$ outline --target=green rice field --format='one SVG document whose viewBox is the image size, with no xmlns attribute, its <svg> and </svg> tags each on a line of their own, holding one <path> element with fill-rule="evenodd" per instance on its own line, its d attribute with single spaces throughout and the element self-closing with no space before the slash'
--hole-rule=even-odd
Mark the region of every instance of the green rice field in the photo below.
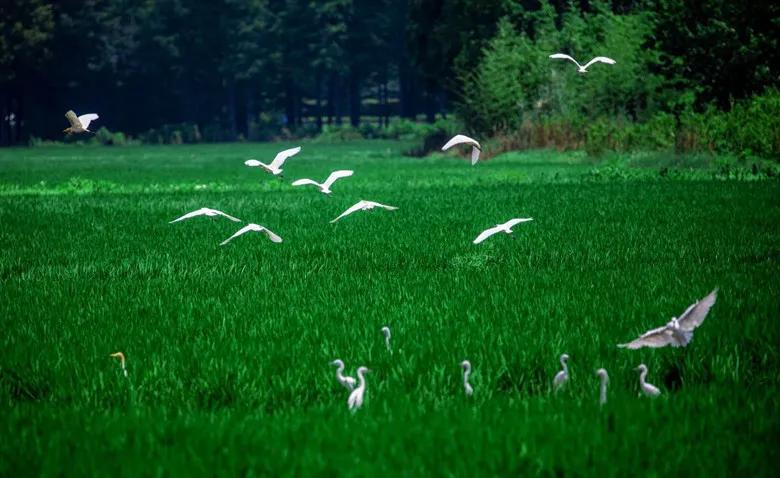
<svg viewBox="0 0 780 478">
<path fill-rule="evenodd" d="M 630 164 L 601 165 L 579 153 L 535 152 L 505 154 L 473 166 L 458 156 L 403 157 L 408 143 L 365 141 L 340 144 L 303 143 L 303 152 L 287 161 L 283 179 L 243 165 L 251 157 L 267 162 L 288 144 L 243 144 L 109 148 L 71 146 L 0 150 L 0 475 L 5 476 L 305 476 L 772 476 L 779 461 L 780 180 L 717 176 L 714 165 L 703 160 L 690 170 L 676 158 L 655 157 Z M 679 314 L 717 286 L 719 299 L 687 348 L 631 351 L 615 347 Z M 351 376 L 359 365 L 368 366 L 366 404 L 353 415 L 329 361 L 342 358 Z M 285 240 L 277 245 L 261 235 L 246 235 L 219 246 L 241 226 L 220 217 L 168 222 L 200 207 L 210 207 L 269 228 Z M 335 183 L 331 197 L 289 183 L 304 176 L 321 181 L 334 169 L 354 169 L 355 175 Z M 478 246 L 471 243 L 480 231 L 514 217 L 534 217 L 509 236 L 499 233 Z M 361 198 L 399 207 L 356 213 L 332 225 L 328 222 Z M 562 352 L 570 355 L 571 380 L 559 394 L 550 391 Z M 648 380 L 663 391 L 656 400 L 638 395 L 637 364 L 649 366 Z M 603 366 L 610 374 L 609 402 L 600 408 L 595 370 Z M 473 397 L 464 396 L 460 361 L 471 360 Z M 110 354 L 118 350 L 127 355 L 127 379 Z M 380 327 L 391 327 L 393 354 L 386 350 Z"/>
</svg>

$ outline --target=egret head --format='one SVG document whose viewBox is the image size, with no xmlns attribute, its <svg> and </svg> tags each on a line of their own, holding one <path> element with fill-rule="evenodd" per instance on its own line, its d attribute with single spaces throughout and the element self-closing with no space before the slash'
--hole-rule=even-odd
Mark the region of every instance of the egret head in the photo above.
<svg viewBox="0 0 780 478">
<path fill-rule="evenodd" d="M 389 327 L 385 326 L 384 325 L 381 329 L 381 331 L 386 338 L 390 338 L 391 335 Z"/>
<path fill-rule="evenodd" d="M 564 362 L 568 361 L 569 357 L 569 355 L 565 353 L 561 355 L 560 359 L 563 363 Z"/>
<path fill-rule="evenodd" d="M 645 364 L 641 364 L 633 370 L 637 371 L 641 373 L 646 372 L 648 371 L 647 367 Z"/>
<path fill-rule="evenodd" d="M 607 381 L 609 380 L 607 372 L 604 368 L 601 368 L 596 371 L 596 375 L 602 379 L 602 380 Z"/>
<path fill-rule="evenodd" d="M 110 354 L 111 357 L 119 359 L 120 361 L 121 366 L 124 368 L 125 364 L 125 357 L 123 353 L 121 352 L 118 352 Z"/>
<path fill-rule="evenodd" d="M 330 363 L 331 366 L 344 367 L 344 364 L 342 360 L 340 359 L 336 359 L 331 362 Z"/>
<path fill-rule="evenodd" d="M 469 371 L 470 371 L 471 367 L 471 365 L 469 361 L 467 360 L 463 360 L 460 365 L 464 370 Z"/>
<path fill-rule="evenodd" d="M 371 372 L 371 370 L 364 366 L 362 366 L 357 369 L 357 374 L 363 374 Z"/>
</svg>

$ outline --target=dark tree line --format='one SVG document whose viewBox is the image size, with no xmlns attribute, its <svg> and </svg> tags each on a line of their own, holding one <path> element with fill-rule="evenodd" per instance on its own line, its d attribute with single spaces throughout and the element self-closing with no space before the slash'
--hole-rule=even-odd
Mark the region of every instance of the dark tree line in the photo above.
<svg viewBox="0 0 780 478">
<path fill-rule="evenodd" d="M 367 118 L 383 126 L 392 117 L 425 118 L 431 122 L 438 114 L 447 113 L 463 94 L 463 72 L 477 67 L 486 44 L 495 34 L 499 20 L 508 18 L 530 33 L 535 29 L 534 13 L 549 4 L 561 19 L 567 10 L 606 8 L 619 15 L 643 10 L 651 13 L 657 45 L 662 54 L 656 71 L 681 88 L 694 88 L 697 98 L 727 107 L 730 101 L 752 94 L 778 81 L 778 7 L 771 2 L 735 2 L 728 0 L 616 0 L 612 2 L 576 0 L 311 0 L 0 0 L 0 144 L 20 144 L 32 136 L 56 139 L 64 125 L 63 113 L 68 109 L 101 113 L 101 125 L 135 135 L 166 124 L 195 123 L 207 139 L 263 138 L 264 131 L 295 130 L 349 122 L 354 127 Z"/>
</svg>

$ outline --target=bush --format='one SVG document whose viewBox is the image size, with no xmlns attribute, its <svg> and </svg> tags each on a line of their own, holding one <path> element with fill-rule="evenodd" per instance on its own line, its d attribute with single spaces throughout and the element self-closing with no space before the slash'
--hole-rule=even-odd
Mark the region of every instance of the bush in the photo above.
<svg viewBox="0 0 780 478">
<path fill-rule="evenodd" d="M 197 125 L 192 123 L 181 123 L 177 124 L 168 124 L 148 131 L 138 136 L 144 144 L 172 144 L 195 143 L 201 142 L 203 138 Z"/>
</svg>

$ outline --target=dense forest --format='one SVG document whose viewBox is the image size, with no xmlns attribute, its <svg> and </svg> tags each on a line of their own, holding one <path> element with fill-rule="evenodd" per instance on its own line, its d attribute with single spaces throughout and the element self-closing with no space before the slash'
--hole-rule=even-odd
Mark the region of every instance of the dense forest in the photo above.
<svg viewBox="0 0 780 478">
<path fill-rule="evenodd" d="M 616 123 L 656 124 L 677 130 L 689 114 L 716 116 L 741 105 L 747 114 L 776 111 L 780 73 L 780 3 L 721 0 L 394 0 L 1 0 L 0 13 L 0 145 L 27 143 L 31 137 L 61 139 L 66 109 L 101 114 L 99 125 L 137 137 L 178 125 L 189 125 L 197 132 L 183 140 L 201 141 L 262 140 L 282 135 L 314 135 L 329 125 L 386 127 L 394 117 L 432 122 L 437 118 L 455 116 L 468 131 L 494 136 L 524 129 L 537 136 L 571 130 L 572 138 L 599 134 L 581 125 L 600 124 L 606 132 Z M 616 58 L 616 67 L 595 67 L 586 75 L 578 75 L 571 63 L 551 61 L 547 55 L 560 51 L 585 60 L 599 54 Z M 758 95 L 758 106 L 748 102 Z"/>
</svg>

